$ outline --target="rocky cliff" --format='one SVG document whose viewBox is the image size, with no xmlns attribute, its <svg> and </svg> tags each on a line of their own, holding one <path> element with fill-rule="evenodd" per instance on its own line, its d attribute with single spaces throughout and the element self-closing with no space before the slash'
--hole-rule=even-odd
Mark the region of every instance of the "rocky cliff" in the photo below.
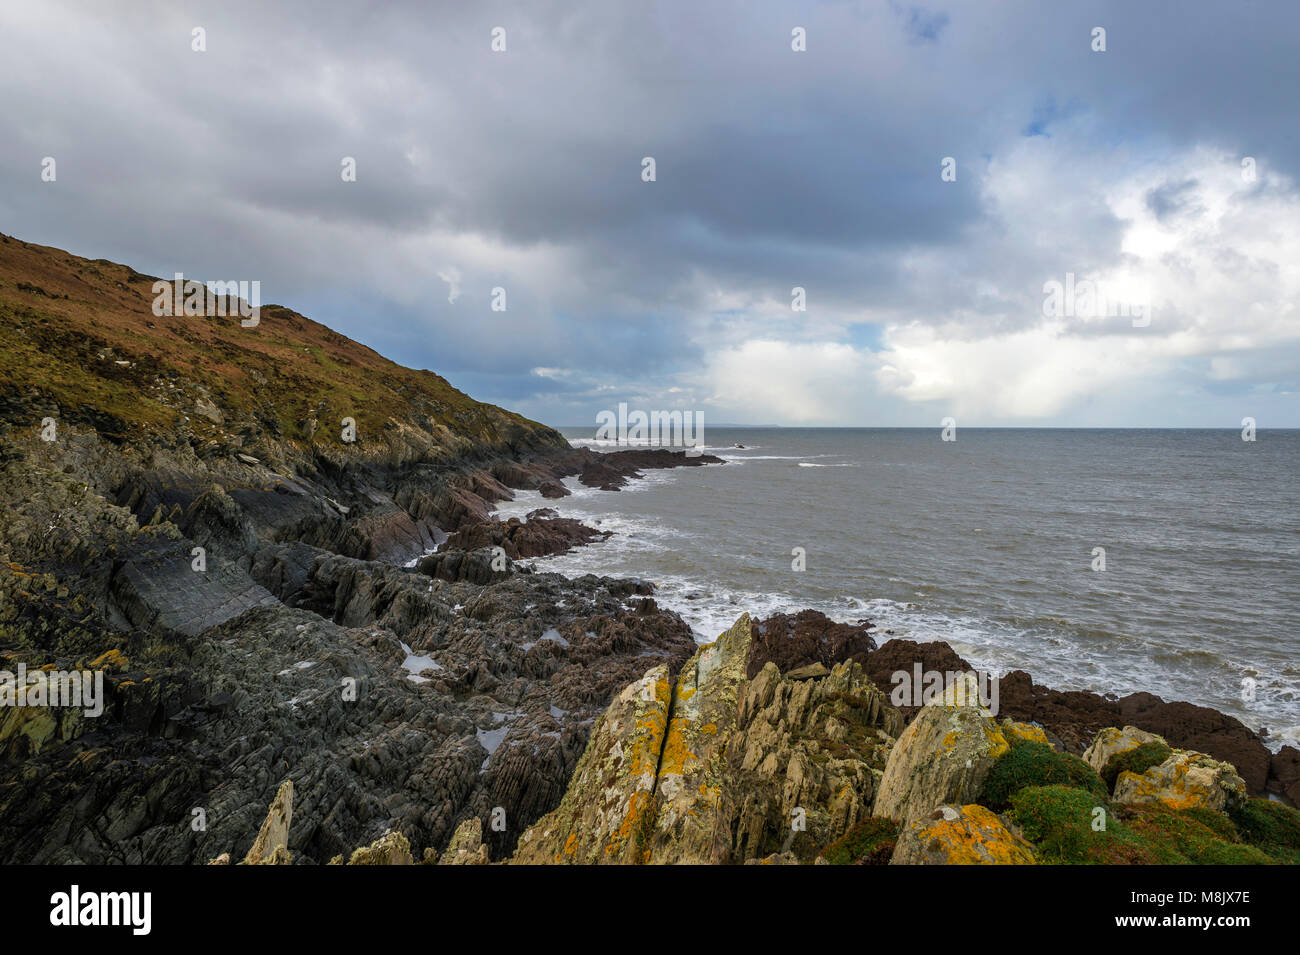
<svg viewBox="0 0 1300 955">
<path fill-rule="evenodd" d="M 279 824 L 294 862 L 325 862 L 396 831 L 417 847 L 444 848 L 461 822 L 481 816 L 504 821 L 485 830 L 485 852 L 507 854 L 525 826 L 557 805 L 595 721 L 616 692 L 656 660 L 673 673 L 695 649 L 688 626 L 656 606 L 645 583 L 529 573 L 510 558 L 555 552 L 593 536 L 545 513 L 497 526 L 490 510 L 522 487 L 566 495 L 565 477 L 614 490 L 645 468 L 708 464 L 717 458 L 575 450 L 552 429 L 467 397 L 434 373 L 405 369 L 288 309 L 264 305 L 255 328 L 230 317 L 154 315 L 153 278 L 103 260 L 92 261 L 0 235 L 0 671 L 96 673 L 103 682 L 103 714 L 87 716 L 80 708 L 10 705 L 0 711 L 0 859 L 7 862 L 172 863 L 246 857 L 271 798 L 289 781 L 295 810 Z M 438 547 L 419 566 L 401 566 Z"/>
</svg>

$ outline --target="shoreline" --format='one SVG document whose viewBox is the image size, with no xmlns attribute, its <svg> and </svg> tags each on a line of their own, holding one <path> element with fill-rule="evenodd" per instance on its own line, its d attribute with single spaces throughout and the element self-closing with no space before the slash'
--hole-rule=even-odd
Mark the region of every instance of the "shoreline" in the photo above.
<svg viewBox="0 0 1300 955">
<path fill-rule="evenodd" d="M 1174 743 L 1195 739 L 1206 753 L 1234 764 L 1241 760 L 1252 766 L 1247 781 L 1252 793 L 1278 798 L 1292 806 L 1300 806 L 1300 749 L 1279 739 L 1271 746 L 1267 738 L 1237 718 L 1212 707 L 1178 700 L 1168 701 L 1147 690 L 1135 690 L 1121 697 L 1109 689 L 1073 688 L 1063 690 L 1034 683 L 1033 675 L 1019 668 L 991 679 L 1010 682 L 1013 691 L 1012 718 L 1050 727 L 1034 716 L 1051 711 L 1050 723 L 1065 726 L 1072 722 L 1059 711 L 1077 710 L 1078 724 L 1091 725 L 1099 721 L 1125 719 L 1141 730 L 1160 733 Z M 796 617 L 804 613 L 821 615 L 830 625 L 856 626 L 868 621 L 867 634 L 893 645 L 896 653 L 904 646 L 917 657 L 943 664 L 942 670 L 959 672 L 977 670 L 944 639 L 915 640 L 910 634 L 876 626 L 865 617 L 837 616 L 816 608 L 802 607 L 795 609 L 773 611 L 778 618 Z M 609 534 L 588 525 L 593 533 L 606 535 L 554 554 L 539 555 L 532 560 L 543 561 L 607 540 Z M 698 645 L 703 646 L 717 638 L 692 627 Z M 534 562 L 534 570 L 560 574 L 573 581 L 577 578 Z M 1184 719 L 1193 730 L 1180 732 L 1170 721 Z M 585 573 L 600 574 L 608 572 L 594 560 Z M 682 616 L 683 608 L 673 602 L 664 602 L 665 608 Z M 877 679 L 877 687 L 887 694 L 893 688 Z M 495 505 L 491 514 L 494 520 L 502 520 Z M 660 593 L 658 584 L 641 575 L 655 587 L 655 595 Z M 740 607 L 737 616 L 753 610 Z M 1082 753 L 1081 745 L 1066 748 Z"/>
</svg>

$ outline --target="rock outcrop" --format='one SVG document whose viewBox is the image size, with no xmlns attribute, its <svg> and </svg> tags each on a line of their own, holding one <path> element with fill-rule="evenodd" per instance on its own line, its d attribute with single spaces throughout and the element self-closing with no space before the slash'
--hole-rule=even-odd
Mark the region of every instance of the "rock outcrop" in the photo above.
<svg viewBox="0 0 1300 955">
<path fill-rule="evenodd" d="M 1101 730 L 1083 754 L 1083 760 L 1101 775 L 1105 776 L 1105 770 L 1114 758 L 1133 752 L 1143 745 L 1152 743 L 1165 744 L 1165 740 L 1157 734 L 1147 732 L 1132 726 L 1126 726 L 1121 729 L 1110 727 Z"/>
<path fill-rule="evenodd" d="M 485 865 L 489 863 L 488 847 L 482 841 L 482 822 L 477 816 L 461 823 L 452 837 L 445 851 L 439 859 L 437 864 L 446 865 Z"/>
<path fill-rule="evenodd" d="M 1201 808 L 1222 812 L 1240 807 L 1245 801 L 1247 793 L 1246 784 L 1232 765 L 1199 753 L 1176 751 L 1171 757 L 1141 774 L 1130 772 L 1121 772 L 1116 781 L 1113 796 L 1115 803 L 1130 805 L 1156 803 L 1170 809 L 1181 810 Z"/>
<path fill-rule="evenodd" d="M 1284 795 L 1294 789 L 1293 802 L 1300 803 L 1300 754 L 1286 757 L 1288 747 L 1273 755 L 1260 737 L 1237 719 L 1212 709 L 1184 702 L 1167 702 L 1149 693 L 1135 693 L 1118 699 L 1084 691 L 1060 691 L 1034 683 L 1028 672 L 1014 671 L 999 678 L 999 716 L 1041 726 L 1052 741 L 1070 753 L 1081 755 L 1103 728 L 1129 726 L 1162 736 L 1171 747 L 1201 752 L 1235 766 L 1252 796 L 1269 791 Z M 866 656 L 865 664 L 879 688 L 889 694 L 891 673 L 910 670 L 916 662 L 925 670 L 944 672 L 966 671 L 973 669 L 944 642 L 922 643 L 894 638 Z M 899 707 L 910 720 L 917 707 Z"/>
<path fill-rule="evenodd" d="M 268 814 L 251 847 L 243 860 L 244 865 L 273 864 L 290 864 L 291 858 L 288 847 L 293 811 L 293 782 L 287 779 L 281 786 L 269 808 Z"/>
<path fill-rule="evenodd" d="M 994 813 L 976 803 L 962 806 L 946 805 L 938 807 L 926 818 L 916 820 L 904 827 L 898 838 L 891 865 L 1032 865 L 1036 863 L 1030 843 L 1012 832 Z"/>
<path fill-rule="evenodd" d="M 868 815 L 887 753 L 903 721 L 854 661 L 838 662 L 823 676 L 790 678 L 767 658 L 751 681 L 746 675 L 756 652 L 764 652 L 754 638 L 764 626 L 746 615 L 684 665 L 674 685 L 663 668 L 653 669 L 624 689 L 595 730 L 561 805 L 522 836 L 512 862 L 735 863 L 789 859 L 811 861 L 822 847 Z"/>
<path fill-rule="evenodd" d="M 346 865 L 371 865 L 386 866 L 414 864 L 409 842 L 401 833 L 389 831 L 369 845 L 355 850 L 348 859 Z M 341 856 L 332 861 L 342 862 Z"/>
<path fill-rule="evenodd" d="M 874 807 L 874 815 L 895 820 L 906 826 L 915 821 L 929 818 L 939 805 L 948 803 L 965 804 L 974 802 L 993 763 L 1008 750 L 1009 745 L 1000 727 L 978 704 L 978 685 L 973 675 L 967 674 L 962 681 L 945 689 L 943 701 L 924 706 L 899 738 L 889 755 Z"/>
<path fill-rule="evenodd" d="M 15 863 L 201 863 L 251 842 L 276 786 L 290 778 L 296 803 L 289 840 L 295 862 L 325 862 L 392 831 L 418 847 L 441 849 L 466 819 L 503 817 L 508 824 L 482 833 L 488 855 L 504 856 L 527 826 L 559 803 L 596 718 L 617 691 L 655 664 L 675 671 L 696 649 L 689 626 L 647 599 L 654 589 L 643 582 L 537 574 L 474 543 L 508 539 L 516 554 L 537 554 L 604 534 L 541 516 L 513 527 L 494 520 L 491 510 L 519 489 L 555 489 L 584 473 L 622 484 L 647 468 L 707 464 L 678 452 L 608 456 L 570 447 L 556 431 L 465 396 L 433 373 L 407 370 L 287 309 L 265 305 L 256 329 L 233 318 L 153 315 L 150 279 L 124 267 L 5 239 L 0 253 L 0 649 L 4 668 L 103 670 L 104 712 L 92 719 L 75 710 L 0 713 L 0 859 Z M 57 296 L 33 298 L 10 279 L 34 268 Z M 196 809 L 206 814 L 206 829 L 189 825 Z"/>
</svg>

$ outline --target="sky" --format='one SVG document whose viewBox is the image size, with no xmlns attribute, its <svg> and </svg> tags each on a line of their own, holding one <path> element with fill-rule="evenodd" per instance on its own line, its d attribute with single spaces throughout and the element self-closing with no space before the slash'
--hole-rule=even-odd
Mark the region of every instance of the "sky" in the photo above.
<svg viewBox="0 0 1300 955">
<path fill-rule="evenodd" d="M 231 2 L 49 0 L 0 4 L 0 232 L 163 276 L 260 282 L 262 304 L 285 304 L 409 366 L 434 369 L 467 393 L 554 425 L 594 425 L 598 412 L 618 408 L 694 411 L 710 423 L 881 426 L 1110 427 L 1300 427 L 1300 4 L 1280 0 L 1096 2 L 730 2 Z"/>
</svg>

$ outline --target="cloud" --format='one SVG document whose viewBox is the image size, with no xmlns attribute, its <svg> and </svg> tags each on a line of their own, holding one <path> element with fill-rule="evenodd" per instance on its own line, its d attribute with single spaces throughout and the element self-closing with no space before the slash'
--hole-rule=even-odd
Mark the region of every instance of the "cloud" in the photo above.
<svg viewBox="0 0 1300 955">
<path fill-rule="evenodd" d="M 448 287 L 448 295 L 447 300 L 449 304 L 454 304 L 461 293 L 461 273 L 459 269 L 453 266 L 450 266 L 436 273 L 438 278 L 447 283 Z"/>
<path fill-rule="evenodd" d="M 640 396 L 652 407 L 716 401 L 709 413 L 852 423 L 860 401 L 877 423 L 929 421 L 942 403 L 1041 424 L 1082 419 L 1142 399 L 1146 423 L 1218 419 L 1229 406 L 1228 385 L 1250 395 L 1282 395 L 1300 376 L 1289 333 L 1300 136 L 1294 117 L 1300 7 L 1246 3 L 1232 14 L 1103 0 L 1085 14 L 1036 1 L 799 5 L 723 0 L 715 4 L 499 3 L 489 18 L 473 7 L 391 0 L 359 18 L 312 2 L 141 5 L 110 13 L 90 0 L 0 7 L 9 67 L 0 74 L 0 219 L 10 234 L 158 273 L 260 279 L 265 300 L 287 303 L 407 364 L 436 369 L 470 392 L 545 420 L 587 420 L 617 392 Z M 1147 329 L 1076 318 L 1052 324 L 1042 314 L 1042 282 L 1070 273 L 1106 281 L 1127 295 L 1146 287 L 1158 307 Z M 769 361 L 759 344 L 781 342 L 821 372 L 786 371 L 779 399 L 737 398 L 735 360 Z M 1252 190 L 1228 185 L 1248 155 L 1261 173 Z M 1107 24 L 1109 53 L 1088 49 L 1094 23 Z M 39 182 L 40 158 L 58 158 L 58 183 Z M 853 387 L 854 401 L 836 401 L 818 378 Z M 790 288 L 807 288 L 808 312 L 790 312 Z M 508 53 L 492 53 L 489 30 L 507 28 Z M 656 156 L 658 181 L 640 181 L 642 156 Z M 942 157 L 958 159 L 957 182 L 939 180 Z M 207 29 L 208 52 L 189 49 L 193 26 Z M 808 51 L 791 51 L 790 28 L 807 29 Z M 494 286 L 508 289 L 508 311 L 490 311 Z M 356 182 L 339 177 L 343 156 L 357 158 Z M 1274 396 L 1274 410 L 1300 425 L 1300 412 Z M 563 379 L 532 374 L 537 367 L 569 371 Z"/>
</svg>

